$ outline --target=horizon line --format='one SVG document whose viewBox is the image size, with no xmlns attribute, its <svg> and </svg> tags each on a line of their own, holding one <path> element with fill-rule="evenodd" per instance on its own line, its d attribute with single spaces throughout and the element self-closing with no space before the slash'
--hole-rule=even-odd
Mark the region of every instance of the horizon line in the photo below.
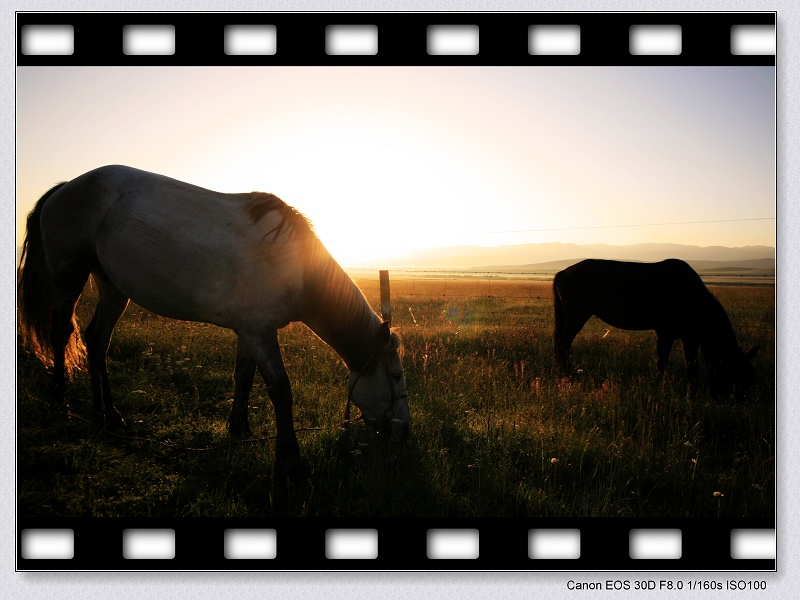
<svg viewBox="0 0 800 600">
<path fill-rule="evenodd" d="M 494 231 L 484 231 L 466 232 L 472 235 L 484 235 L 514 233 L 544 232 L 561 231 L 572 231 L 616 228 L 639 227 L 668 226 L 679 225 L 700 224 L 739 222 L 773 220 L 777 217 L 756 217 L 752 218 L 688 221 L 655 223 L 627 224 L 623 225 L 605 225 L 574 227 L 531 229 Z"/>
</svg>

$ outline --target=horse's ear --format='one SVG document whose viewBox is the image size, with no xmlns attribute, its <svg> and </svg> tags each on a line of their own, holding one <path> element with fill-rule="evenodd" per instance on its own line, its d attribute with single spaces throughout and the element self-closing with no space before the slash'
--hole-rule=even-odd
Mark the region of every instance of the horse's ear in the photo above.
<svg viewBox="0 0 800 600">
<path fill-rule="evenodd" d="M 748 350 L 744 355 L 744 356 L 747 361 L 751 361 L 754 359 L 758 352 L 759 348 L 759 346 L 754 346 Z"/>
<path fill-rule="evenodd" d="M 400 348 L 401 344 L 400 338 L 399 338 L 397 334 L 392 333 L 391 336 L 391 348 L 396 350 Z"/>
<path fill-rule="evenodd" d="M 391 336 L 389 323 L 385 320 L 380 326 L 379 331 L 379 335 L 378 340 L 381 347 L 385 347 L 389 345 L 391 341 Z"/>
</svg>

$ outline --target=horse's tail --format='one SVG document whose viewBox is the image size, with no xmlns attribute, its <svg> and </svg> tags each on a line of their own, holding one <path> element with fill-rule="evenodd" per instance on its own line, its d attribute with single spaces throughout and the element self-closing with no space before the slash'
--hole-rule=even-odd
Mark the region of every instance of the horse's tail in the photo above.
<svg viewBox="0 0 800 600">
<path fill-rule="evenodd" d="M 19 331 L 23 342 L 28 344 L 39 359 L 48 367 L 53 366 L 53 350 L 51 340 L 52 317 L 55 306 L 55 300 L 53 280 L 46 262 L 40 226 L 40 219 L 42 208 L 49 197 L 66 183 L 62 182 L 52 188 L 42 196 L 28 215 L 26 233 L 24 238 L 18 271 L 18 305 Z M 80 334 L 76 318 L 73 313 L 72 322 L 74 329 L 65 348 L 65 368 L 70 377 L 75 370 L 83 370 L 85 361 L 86 350 Z"/>
<path fill-rule="evenodd" d="M 555 362 L 555 366 L 557 370 L 564 370 L 567 366 L 562 363 L 562 344 L 561 340 L 563 336 L 564 320 L 564 314 L 563 301 L 561 297 L 559 280 L 564 272 L 557 272 L 553 280 L 552 290 L 554 301 L 554 332 L 553 343 Z"/>
</svg>

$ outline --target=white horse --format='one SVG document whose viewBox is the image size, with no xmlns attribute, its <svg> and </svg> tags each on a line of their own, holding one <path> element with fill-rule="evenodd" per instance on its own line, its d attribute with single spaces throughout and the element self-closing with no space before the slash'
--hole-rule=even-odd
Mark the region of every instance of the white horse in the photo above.
<svg viewBox="0 0 800 600">
<path fill-rule="evenodd" d="M 112 331 L 130 300 L 159 315 L 177 319 L 206 322 L 232 329 L 238 335 L 234 400 L 228 428 L 232 435 L 250 435 L 246 404 L 257 367 L 265 382 L 276 415 L 276 478 L 304 478 L 293 421 L 291 389 L 278 342 L 277 329 L 300 320 L 338 353 L 350 370 L 346 397 L 361 409 L 363 418 L 383 433 L 409 434 L 410 416 L 402 366 L 398 354 L 399 340 L 373 311 L 358 288 L 326 250 L 303 215 L 270 193 L 222 194 L 159 175 L 123 166 L 105 166 L 53 187 L 38 202 L 28 217 L 18 280 L 20 331 L 42 361 L 54 368 L 50 385 L 51 398 L 67 415 L 69 410 L 64 397 L 65 376 L 82 367 L 87 353 L 95 408 L 109 430 L 126 424 L 114 405 L 105 364 Z M 97 309 L 86 331 L 86 347 L 82 342 L 74 310 L 90 274 L 100 294 Z"/>
</svg>

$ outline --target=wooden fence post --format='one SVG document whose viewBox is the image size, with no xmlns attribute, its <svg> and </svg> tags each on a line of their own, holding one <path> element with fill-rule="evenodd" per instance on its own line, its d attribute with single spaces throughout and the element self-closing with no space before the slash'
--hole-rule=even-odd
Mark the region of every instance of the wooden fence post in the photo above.
<svg viewBox="0 0 800 600">
<path fill-rule="evenodd" d="M 388 323 L 390 327 L 392 318 L 391 309 L 389 274 L 388 270 L 379 270 L 380 286 L 380 292 L 381 314 L 382 320 Z"/>
</svg>

